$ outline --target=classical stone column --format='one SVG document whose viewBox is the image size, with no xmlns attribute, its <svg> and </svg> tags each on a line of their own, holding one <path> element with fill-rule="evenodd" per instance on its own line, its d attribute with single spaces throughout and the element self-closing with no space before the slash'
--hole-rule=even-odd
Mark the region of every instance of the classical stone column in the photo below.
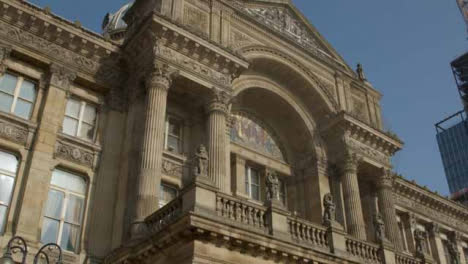
<svg viewBox="0 0 468 264">
<path fill-rule="evenodd" d="M 393 183 L 393 175 L 391 171 L 382 168 L 380 174 L 376 180 L 377 191 L 379 211 L 381 214 L 385 223 L 385 229 L 386 237 L 392 242 L 396 249 L 401 250 L 402 248 L 401 243 L 401 239 L 399 234 L 398 223 L 396 215 L 395 210 L 392 187 Z"/>
<path fill-rule="evenodd" d="M 226 153 L 228 141 L 226 143 L 226 121 L 228 113 L 229 113 L 228 104 L 230 97 L 226 92 L 214 88 L 210 99 L 207 105 L 208 119 L 208 148 L 209 156 L 208 175 L 215 187 L 219 188 L 220 190 L 225 191 L 225 184 L 227 172 Z"/>
<path fill-rule="evenodd" d="M 346 153 L 345 157 L 343 161 L 342 170 L 342 179 L 344 200 L 346 217 L 347 225 L 347 230 L 349 234 L 363 240 L 366 240 L 366 233 L 362 207 L 359 188 L 358 182 L 357 171 L 358 160 L 356 155 L 353 153 Z"/>
<path fill-rule="evenodd" d="M 167 95 L 175 72 L 170 69 L 167 65 L 159 64 L 154 66 L 146 81 L 147 97 L 146 102 L 144 128 L 141 149 L 141 156 L 139 172 L 136 183 L 136 201 L 132 224 L 132 236 L 138 235 L 142 231 L 139 227 L 145 218 L 153 213 L 158 209 L 159 191 L 161 180 L 161 171 L 164 135 L 164 130 L 167 99 Z"/>
</svg>

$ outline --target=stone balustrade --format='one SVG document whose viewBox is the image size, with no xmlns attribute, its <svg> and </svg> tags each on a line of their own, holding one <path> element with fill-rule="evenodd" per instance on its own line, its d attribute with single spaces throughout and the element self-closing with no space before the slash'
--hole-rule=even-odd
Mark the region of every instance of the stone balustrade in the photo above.
<svg viewBox="0 0 468 264">
<path fill-rule="evenodd" d="M 154 234 L 162 230 L 162 229 L 176 220 L 182 215 L 182 199 L 177 198 L 167 204 L 145 219 L 145 223 L 150 233 Z"/>
<path fill-rule="evenodd" d="M 396 264 L 420 264 L 421 262 L 421 260 L 414 258 L 414 257 L 402 254 L 398 254 L 398 252 L 395 256 Z"/>
<path fill-rule="evenodd" d="M 383 262 L 381 258 L 379 252 L 380 247 L 377 245 L 359 240 L 358 240 L 354 238 L 348 237 L 346 239 L 346 250 L 348 253 L 365 261 L 365 263 L 383 263 Z"/>
<path fill-rule="evenodd" d="M 302 219 L 292 218 L 288 218 L 289 232 L 293 241 L 300 243 L 307 243 L 316 246 L 328 248 L 329 244 L 328 245 L 327 231 L 325 227 L 321 226 L 315 224 Z"/>
<path fill-rule="evenodd" d="M 262 206 L 246 201 L 242 201 L 233 197 L 228 196 L 221 194 L 217 194 L 216 199 L 216 211 L 218 216 L 226 218 L 232 221 L 258 229 L 265 231 L 267 227 L 265 221 L 266 208 Z"/>
</svg>

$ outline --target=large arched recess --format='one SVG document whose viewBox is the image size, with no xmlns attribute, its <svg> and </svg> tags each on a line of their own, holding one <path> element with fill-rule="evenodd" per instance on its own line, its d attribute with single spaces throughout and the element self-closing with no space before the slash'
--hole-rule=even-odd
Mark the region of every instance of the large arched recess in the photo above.
<svg viewBox="0 0 468 264">
<path fill-rule="evenodd" d="M 261 120 L 273 129 L 286 153 L 284 153 L 288 162 L 294 170 L 294 177 L 301 178 L 294 183 L 296 196 L 294 200 L 294 209 L 310 220 L 320 221 L 322 208 L 321 202 L 324 195 L 330 191 L 327 177 L 318 167 L 319 162 L 327 159 L 327 152 L 326 147 L 317 130 L 317 125 L 337 110 L 337 106 L 331 95 L 326 92 L 326 88 L 321 87 L 317 77 L 300 64 L 281 52 L 266 47 L 248 47 L 241 50 L 242 55 L 249 60 L 251 64 L 249 70 L 245 72 L 233 83 L 234 97 L 232 111 L 245 111 L 255 114 L 257 118 Z"/>
</svg>

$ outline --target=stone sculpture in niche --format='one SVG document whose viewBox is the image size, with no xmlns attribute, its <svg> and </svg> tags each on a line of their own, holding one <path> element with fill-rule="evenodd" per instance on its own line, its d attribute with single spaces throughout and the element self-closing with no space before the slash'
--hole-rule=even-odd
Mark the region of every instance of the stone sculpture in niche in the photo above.
<svg viewBox="0 0 468 264">
<path fill-rule="evenodd" d="M 194 163 L 194 176 L 197 177 L 207 177 L 208 175 L 208 154 L 206 148 L 202 143 L 198 148 L 195 154 Z"/>
<path fill-rule="evenodd" d="M 447 245 L 448 252 L 450 256 L 450 263 L 448 264 L 460 264 L 460 254 L 457 247 L 456 243 L 452 241 L 449 241 Z"/>
<path fill-rule="evenodd" d="M 266 177 L 266 195 L 267 201 L 278 201 L 280 200 L 279 187 L 279 180 L 276 172 L 272 171 L 268 171 Z"/>
<path fill-rule="evenodd" d="M 335 213 L 336 209 L 336 206 L 333 200 L 333 196 L 329 193 L 328 193 L 324 195 L 323 202 L 324 210 L 323 219 L 323 223 L 324 225 L 329 226 L 334 222 L 336 217 Z"/>
<path fill-rule="evenodd" d="M 415 252 L 418 257 L 424 257 L 424 246 L 423 246 L 425 238 L 425 232 L 421 230 L 417 229 L 414 232 L 415 245 L 416 249 Z"/>
<path fill-rule="evenodd" d="M 380 213 L 376 213 L 374 216 L 374 221 L 375 235 L 376 239 L 378 242 L 382 242 L 386 240 L 385 235 L 385 224 L 382 216 Z"/>
</svg>

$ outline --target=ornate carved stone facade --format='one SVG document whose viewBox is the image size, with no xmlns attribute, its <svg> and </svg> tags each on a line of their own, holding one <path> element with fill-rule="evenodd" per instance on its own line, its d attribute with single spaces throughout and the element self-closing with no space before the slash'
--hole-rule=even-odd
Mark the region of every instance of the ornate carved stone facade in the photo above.
<svg viewBox="0 0 468 264">
<path fill-rule="evenodd" d="M 468 209 L 391 172 L 391 158 L 404 144 L 391 133 L 382 130 L 379 92 L 366 80 L 361 65 L 355 73 L 330 45 L 288 0 L 137 0 L 109 16 L 102 36 L 21 0 L 0 0 L 0 77 L 28 83 L 32 93 L 29 115 L 19 115 L 14 104 L 0 106 L 0 157 L 7 156 L 18 161 L 9 201 L 1 201 L 0 209 L 7 208 L 5 218 L 0 220 L 0 247 L 14 235 L 25 237 L 33 253 L 51 237 L 66 248 L 64 263 L 222 263 L 226 264 L 249 263 L 384 263 L 388 264 L 459 263 L 468 259 Z M 53 193 L 62 192 L 82 198 L 81 206 L 69 209 L 71 198 L 67 198 L 63 212 L 81 212 L 81 220 L 74 222 L 73 239 L 64 236 L 68 223 L 65 217 L 54 218 L 48 214 Z M 57 172 L 78 176 L 71 181 L 57 182 Z M 83 183 L 85 191 L 64 189 L 63 185 Z M 56 237 L 48 224 L 51 218 L 58 223 Z"/>
</svg>

